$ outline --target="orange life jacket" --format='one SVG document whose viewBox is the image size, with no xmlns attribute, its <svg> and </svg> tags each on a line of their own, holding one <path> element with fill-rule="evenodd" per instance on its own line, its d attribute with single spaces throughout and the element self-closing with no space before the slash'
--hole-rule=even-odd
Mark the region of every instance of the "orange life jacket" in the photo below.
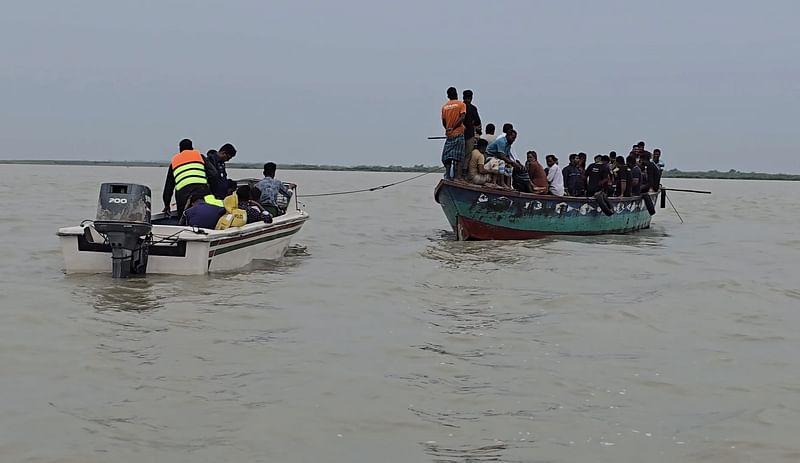
<svg viewBox="0 0 800 463">
<path fill-rule="evenodd" d="M 191 184 L 207 184 L 208 182 L 206 175 L 204 159 L 199 151 L 195 150 L 184 150 L 172 157 L 171 165 L 175 179 L 175 190 L 177 191 Z"/>
</svg>

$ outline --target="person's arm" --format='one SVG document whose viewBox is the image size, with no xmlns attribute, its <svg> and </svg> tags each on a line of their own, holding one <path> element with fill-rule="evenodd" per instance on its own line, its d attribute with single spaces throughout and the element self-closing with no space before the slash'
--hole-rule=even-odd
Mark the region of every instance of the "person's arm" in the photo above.
<svg viewBox="0 0 800 463">
<path fill-rule="evenodd" d="M 173 193 L 175 186 L 175 180 L 173 170 L 171 164 L 168 168 L 167 176 L 166 176 L 162 198 L 165 206 L 162 212 L 169 213 L 170 209 L 170 205 Z"/>
<path fill-rule="evenodd" d="M 620 178 L 619 188 L 619 192 L 618 190 L 616 195 L 622 197 L 627 188 L 627 179 L 623 178 Z"/>
<path fill-rule="evenodd" d="M 251 207 L 255 207 L 261 212 L 265 211 L 264 210 L 263 206 L 257 201 L 251 199 L 251 200 L 248 201 L 248 205 Z"/>
<path fill-rule="evenodd" d="M 557 169 L 551 168 L 548 171 L 547 175 L 547 179 L 548 183 L 552 185 L 552 184 L 555 180 L 557 173 Z"/>
<path fill-rule="evenodd" d="M 288 189 L 286 187 L 283 182 L 279 182 L 279 192 L 288 198 L 291 198 L 292 194 L 292 192 Z"/>
<path fill-rule="evenodd" d="M 482 124 L 477 107 L 473 106 L 474 110 L 473 126 L 475 129 L 475 133 L 480 135 Z"/>
<path fill-rule="evenodd" d="M 484 158 L 484 162 L 479 162 L 477 167 L 480 174 L 491 174 L 492 172 L 485 168 L 485 160 Z"/>
<path fill-rule="evenodd" d="M 445 123 L 446 132 L 448 133 L 463 124 L 466 114 L 466 112 L 462 112 L 459 116 L 459 118 L 458 118 L 453 126 L 448 128 Z"/>
</svg>

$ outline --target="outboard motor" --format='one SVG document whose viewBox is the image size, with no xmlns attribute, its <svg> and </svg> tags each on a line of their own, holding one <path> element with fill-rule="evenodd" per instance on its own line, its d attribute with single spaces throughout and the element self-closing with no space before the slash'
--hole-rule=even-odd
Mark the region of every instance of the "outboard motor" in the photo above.
<svg viewBox="0 0 800 463">
<path fill-rule="evenodd" d="M 112 277 L 117 278 L 126 278 L 132 276 L 144 276 L 146 272 L 148 253 L 148 248 L 151 242 L 151 192 L 148 186 L 135 184 L 115 183 L 105 183 L 101 185 L 96 219 L 93 225 L 96 231 L 103 235 L 111 247 L 112 253 Z"/>
</svg>

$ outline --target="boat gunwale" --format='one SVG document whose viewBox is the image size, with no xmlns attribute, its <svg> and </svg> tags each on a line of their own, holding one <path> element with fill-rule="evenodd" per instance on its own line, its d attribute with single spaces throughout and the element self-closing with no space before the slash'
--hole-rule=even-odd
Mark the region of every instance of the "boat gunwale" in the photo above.
<svg viewBox="0 0 800 463">
<path fill-rule="evenodd" d="M 458 182 L 446 179 L 441 179 L 435 190 L 434 197 L 437 203 L 441 204 L 439 200 L 439 194 L 442 188 L 446 186 L 499 196 L 514 197 L 528 199 L 533 199 L 543 201 L 557 201 L 559 200 L 585 202 L 586 203 L 597 201 L 594 197 L 572 196 L 562 196 L 537 194 L 521 192 L 516 190 L 508 190 L 492 188 L 480 185 Z M 631 201 L 639 201 L 644 194 L 656 195 L 660 192 L 648 192 L 639 196 L 621 197 L 617 197 L 607 196 L 608 200 L 615 203 Z"/>
<path fill-rule="evenodd" d="M 246 238 L 281 230 L 296 225 L 301 225 L 310 218 L 306 211 L 300 210 L 293 214 L 286 214 L 289 216 L 280 216 L 271 223 L 255 223 L 247 224 L 241 227 L 234 227 L 223 230 L 202 229 L 205 233 L 194 232 L 195 227 L 172 225 L 162 225 L 154 224 L 153 229 L 159 228 L 159 232 L 173 234 L 177 234 L 169 241 L 215 242 L 235 238 Z M 55 235 L 62 237 L 78 236 L 83 235 L 85 227 L 90 226 L 92 222 L 85 223 L 87 224 L 60 228 Z"/>
</svg>

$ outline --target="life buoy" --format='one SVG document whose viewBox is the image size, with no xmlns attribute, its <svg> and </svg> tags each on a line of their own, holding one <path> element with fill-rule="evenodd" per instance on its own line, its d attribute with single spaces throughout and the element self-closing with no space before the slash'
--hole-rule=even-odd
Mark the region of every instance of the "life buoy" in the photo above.
<svg viewBox="0 0 800 463">
<path fill-rule="evenodd" d="M 647 209 L 647 210 L 651 216 L 656 214 L 656 209 L 652 199 L 649 193 L 644 193 L 643 195 L 642 193 L 642 198 Z"/>
<path fill-rule="evenodd" d="M 595 194 L 594 197 L 597 203 L 601 210 L 606 216 L 610 216 L 614 214 L 613 206 L 609 201 L 605 193 L 601 191 Z"/>
</svg>

